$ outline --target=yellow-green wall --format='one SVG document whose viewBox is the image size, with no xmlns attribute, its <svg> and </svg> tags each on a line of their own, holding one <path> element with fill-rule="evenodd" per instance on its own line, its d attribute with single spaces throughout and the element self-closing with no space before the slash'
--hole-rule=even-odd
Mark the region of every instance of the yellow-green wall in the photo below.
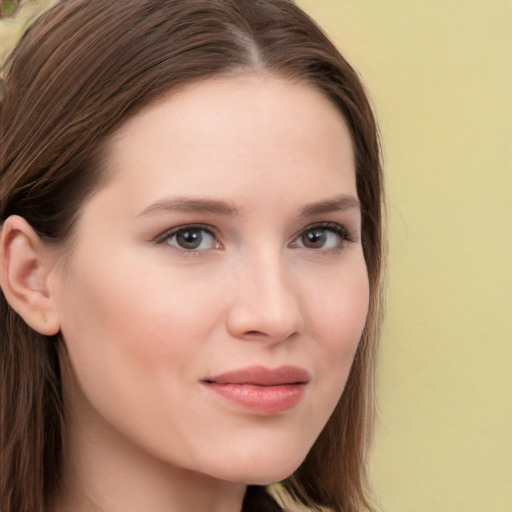
<svg viewBox="0 0 512 512">
<path fill-rule="evenodd" d="M 302 0 L 298 2 L 328 31 L 341 50 L 361 73 L 376 107 L 382 131 L 385 154 L 389 209 L 390 256 L 388 309 L 381 352 L 378 383 L 379 416 L 372 474 L 382 509 L 389 512 L 512 512 L 512 70 L 512 1 L 506 0 Z"/>
<path fill-rule="evenodd" d="M 388 308 L 381 353 L 378 384 L 379 415 L 372 474 L 381 509 L 387 512 L 512 512 L 512 214 L 512 2 L 508 0 L 299 0 L 299 4 L 318 20 L 362 75 L 375 105 L 382 130 L 385 154 L 389 209 L 390 258 Z M 15 22 L 3 22 L 3 44 L 15 30 Z M 50 0 L 27 3 L 26 14 Z"/>
</svg>

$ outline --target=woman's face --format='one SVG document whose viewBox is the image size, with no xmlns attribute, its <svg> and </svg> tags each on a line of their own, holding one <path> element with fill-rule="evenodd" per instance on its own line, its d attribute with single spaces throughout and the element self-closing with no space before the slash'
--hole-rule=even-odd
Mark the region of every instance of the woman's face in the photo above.
<svg viewBox="0 0 512 512">
<path fill-rule="evenodd" d="M 114 136 L 106 159 L 111 180 L 86 203 L 79 220 L 70 259 L 53 276 L 52 286 L 71 369 L 65 391 L 70 401 L 69 422 L 94 435 L 94 444 L 106 453 L 123 450 L 204 476 L 244 483 L 268 483 L 286 478 L 299 466 L 327 421 L 341 396 L 366 319 L 369 291 L 360 235 L 360 218 L 351 141 L 347 128 L 335 107 L 313 88 L 272 76 L 247 76 L 205 80 L 158 102 L 132 118 Z"/>
</svg>

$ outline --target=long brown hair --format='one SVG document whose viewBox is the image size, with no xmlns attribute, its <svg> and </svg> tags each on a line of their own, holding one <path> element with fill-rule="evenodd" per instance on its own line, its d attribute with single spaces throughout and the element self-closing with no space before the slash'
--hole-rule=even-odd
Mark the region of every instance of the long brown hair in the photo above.
<svg viewBox="0 0 512 512">
<path fill-rule="evenodd" d="M 382 179 L 378 132 L 372 111 L 358 76 L 316 24 L 290 0 L 77 0 L 61 0 L 28 30 L 2 68 L 8 93 L 0 108 L 0 223 L 13 214 L 22 216 L 47 243 L 63 244 L 71 239 L 74 222 L 86 200 L 102 185 L 102 150 L 114 128 L 161 95 L 206 78 L 229 72 L 267 72 L 308 83 L 332 100 L 349 126 L 355 151 L 357 188 L 362 207 L 362 241 L 370 283 L 370 311 L 342 398 L 305 461 L 282 486 L 290 496 L 313 509 L 322 506 L 337 512 L 354 512 L 368 507 L 365 462 L 373 425 L 375 352 L 380 322 L 380 300 L 382 256 Z M 5 512 L 43 512 L 58 486 L 63 420 L 62 393 L 57 352 L 60 335 L 50 339 L 31 330 L 16 314 L 0 292 L 0 508 Z"/>
</svg>

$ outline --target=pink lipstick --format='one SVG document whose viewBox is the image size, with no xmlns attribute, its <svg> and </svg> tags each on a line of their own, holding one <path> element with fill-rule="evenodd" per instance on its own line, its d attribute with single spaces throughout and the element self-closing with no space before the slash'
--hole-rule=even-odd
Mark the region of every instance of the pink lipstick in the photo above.
<svg viewBox="0 0 512 512">
<path fill-rule="evenodd" d="M 204 385 L 221 396 L 233 402 L 260 413 L 267 414 L 283 412 L 292 408 L 299 402 L 304 394 L 306 386 L 311 378 L 306 370 L 291 366 L 284 366 L 272 369 L 261 366 L 252 366 L 223 373 L 206 379 L 202 381 Z"/>
</svg>

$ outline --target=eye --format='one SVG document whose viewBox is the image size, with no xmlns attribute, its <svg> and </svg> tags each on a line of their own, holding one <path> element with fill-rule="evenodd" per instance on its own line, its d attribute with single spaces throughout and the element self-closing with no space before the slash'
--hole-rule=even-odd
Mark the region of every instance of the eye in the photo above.
<svg viewBox="0 0 512 512">
<path fill-rule="evenodd" d="M 180 226 L 182 227 L 175 228 L 163 234 L 157 241 L 161 243 L 165 243 L 172 246 L 185 251 L 199 251 L 220 248 L 220 243 L 212 231 L 204 227 L 198 226 Z"/>
<path fill-rule="evenodd" d="M 347 230 L 340 224 L 328 222 L 329 223 L 310 226 L 303 231 L 294 242 L 293 245 L 295 247 L 318 250 L 325 250 L 338 249 L 342 248 L 345 242 L 350 240 Z"/>
</svg>

